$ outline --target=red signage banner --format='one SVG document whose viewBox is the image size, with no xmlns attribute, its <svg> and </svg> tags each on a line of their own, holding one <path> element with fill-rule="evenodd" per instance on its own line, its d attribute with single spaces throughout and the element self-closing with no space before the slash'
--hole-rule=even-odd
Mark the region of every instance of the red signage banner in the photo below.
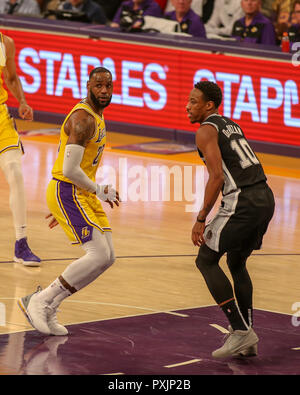
<svg viewBox="0 0 300 395">
<path fill-rule="evenodd" d="M 106 120 L 195 132 L 198 126 L 189 124 L 185 109 L 190 91 L 195 83 L 203 79 L 216 81 L 222 89 L 224 98 L 220 113 L 231 118 L 240 124 L 248 139 L 300 146 L 300 68 L 288 62 L 221 54 L 209 54 L 194 50 L 177 49 L 138 44 L 40 33 L 9 30 L 7 34 L 15 40 L 17 70 L 29 103 L 35 110 L 52 113 L 67 114 L 75 103 L 86 96 L 86 83 L 89 73 L 94 67 L 105 66 L 112 72 L 114 83 L 114 92 L 112 103 L 105 111 Z M 7 105 L 17 107 L 16 101 L 11 97 Z"/>
</svg>

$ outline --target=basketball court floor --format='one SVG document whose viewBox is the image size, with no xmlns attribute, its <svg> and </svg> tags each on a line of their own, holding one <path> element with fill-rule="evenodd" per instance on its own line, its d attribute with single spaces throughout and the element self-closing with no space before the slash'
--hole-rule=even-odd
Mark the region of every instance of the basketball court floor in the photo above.
<svg viewBox="0 0 300 395">
<path fill-rule="evenodd" d="M 49 230 L 45 217 L 48 213 L 45 196 L 57 150 L 58 138 L 57 125 L 18 122 L 26 154 L 22 158 L 28 206 L 28 234 L 29 244 L 33 251 L 43 259 L 40 268 L 25 267 L 13 262 L 14 232 L 9 205 L 9 190 L 4 176 L 0 172 L 0 223 L 1 227 L 0 252 L 0 374 L 7 375 L 75 375 L 189 375 L 300 374 L 300 159 L 263 154 L 258 154 L 263 164 L 276 200 L 276 211 L 264 240 L 263 249 L 254 253 L 248 260 L 248 268 L 254 284 L 254 326 L 260 339 L 258 357 L 245 359 L 214 360 L 210 353 L 222 344 L 222 339 L 227 330 L 227 323 L 223 314 L 215 305 L 195 264 L 197 252 L 190 239 L 191 231 L 207 177 L 206 171 L 195 151 L 188 152 L 166 153 L 166 148 L 155 153 L 127 146 L 144 143 L 156 143 L 158 139 L 108 132 L 108 140 L 102 163 L 102 169 L 97 176 L 97 182 L 111 181 L 119 190 L 123 200 L 119 208 L 110 209 L 109 205 L 104 205 L 113 230 L 113 240 L 117 258 L 115 264 L 94 282 L 63 302 L 58 313 L 58 320 L 69 328 L 70 335 L 64 337 L 44 336 L 33 330 L 17 306 L 17 299 L 34 291 L 38 285 L 46 287 L 75 259 L 83 254 L 82 248 L 72 246 L 60 227 Z M 220 265 L 228 273 L 224 257 Z"/>
</svg>

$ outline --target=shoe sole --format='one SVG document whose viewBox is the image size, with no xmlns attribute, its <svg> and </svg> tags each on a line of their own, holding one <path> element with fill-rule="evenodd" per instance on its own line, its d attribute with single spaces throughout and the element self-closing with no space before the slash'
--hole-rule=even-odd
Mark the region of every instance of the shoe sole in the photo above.
<svg viewBox="0 0 300 395">
<path fill-rule="evenodd" d="M 35 267 L 40 267 L 41 263 L 40 262 L 32 261 L 24 261 L 24 260 L 20 258 L 15 257 L 13 258 L 14 262 L 18 263 L 22 263 L 24 266 Z"/>
<path fill-rule="evenodd" d="M 50 335 L 51 333 L 50 331 L 46 333 L 46 332 L 40 330 L 35 327 L 28 312 L 27 313 L 27 309 L 24 304 L 22 298 L 17 301 L 17 305 L 18 305 L 22 312 L 25 316 L 30 325 L 36 330 L 41 333 L 45 335 Z"/>
<path fill-rule="evenodd" d="M 17 304 L 22 312 L 25 316 L 30 325 L 35 329 L 36 329 L 33 325 L 33 324 L 29 315 L 27 312 L 27 310 L 22 301 L 22 299 L 19 299 L 17 302 Z"/>
</svg>

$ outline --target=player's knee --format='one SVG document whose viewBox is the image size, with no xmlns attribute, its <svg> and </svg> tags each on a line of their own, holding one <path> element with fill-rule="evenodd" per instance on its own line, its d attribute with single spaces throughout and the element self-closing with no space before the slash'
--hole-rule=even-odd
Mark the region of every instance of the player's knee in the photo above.
<svg viewBox="0 0 300 395">
<path fill-rule="evenodd" d="M 108 256 L 105 262 L 104 266 L 104 270 L 106 270 L 111 266 L 112 266 L 115 261 L 115 257 L 110 255 L 111 256 Z"/>
<path fill-rule="evenodd" d="M 12 184 L 16 184 L 18 185 L 22 182 L 23 178 L 21 165 L 20 163 L 16 161 L 12 161 L 12 162 L 7 163 L 4 169 L 4 172 L 6 176 L 7 180 L 10 185 Z"/>
<path fill-rule="evenodd" d="M 203 275 L 203 273 L 212 265 L 218 263 L 219 259 L 217 253 L 205 245 L 202 245 L 199 250 L 198 255 L 195 262 L 197 267 Z"/>
<path fill-rule="evenodd" d="M 202 245 L 199 250 L 198 255 L 196 259 L 196 265 L 202 274 L 203 272 L 209 263 L 209 256 L 207 253 L 206 246 L 204 245 Z"/>
<path fill-rule="evenodd" d="M 101 272 L 102 272 L 108 269 L 114 262 L 115 261 L 114 254 L 111 254 L 111 253 L 110 249 L 106 248 L 107 249 L 102 249 L 98 251 L 97 256 L 96 263 L 97 261 L 97 266 L 99 267 Z"/>
</svg>

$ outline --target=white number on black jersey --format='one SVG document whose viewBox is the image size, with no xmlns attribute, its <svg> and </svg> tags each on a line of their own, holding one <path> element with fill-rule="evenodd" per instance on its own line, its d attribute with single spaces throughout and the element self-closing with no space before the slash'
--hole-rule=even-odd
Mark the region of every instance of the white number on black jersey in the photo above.
<svg viewBox="0 0 300 395">
<path fill-rule="evenodd" d="M 243 169 L 244 169 L 252 165 L 260 164 L 259 163 L 259 161 L 254 153 L 246 140 L 247 139 L 242 138 L 241 139 L 233 140 L 230 143 L 231 147 L 238 155 L 240 159 L 240 164 Z"/>
</svg>

